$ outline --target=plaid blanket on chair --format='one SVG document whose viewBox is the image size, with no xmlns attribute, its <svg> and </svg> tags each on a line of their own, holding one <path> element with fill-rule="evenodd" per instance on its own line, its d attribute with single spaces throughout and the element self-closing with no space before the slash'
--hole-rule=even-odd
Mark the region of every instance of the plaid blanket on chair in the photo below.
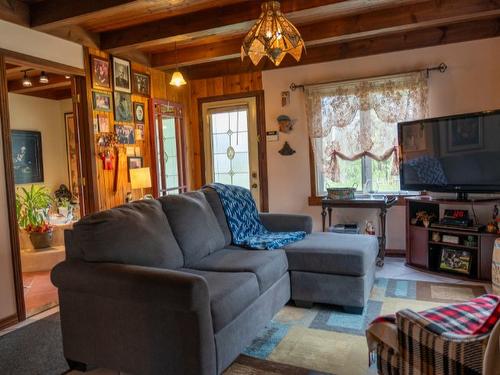
<svg viewBox="0 0 500 375">
<path fill-rule="evenodd" d="M 233 244 L 243 246 L 252 249 L 278 249 L 290 243 L 301 240 L 305 237 L 305 231 L 289 232 L 271 232 L 266 229 L 261 222 L 257 208 L 252 196 L 249 190 L 242 187 L 217 183 L 207 185 L 217 192 L 221 201 L 232 236 L 232 240 Z"/>
<path fill-rule="evenodd" d="M 378 374 L 404 375 L 408 374 L 417 375 L 482 374 L 483 360 L 490 333 L 493 328 L 500 320 L 500 297 L 495 295 L 484 295 L 468 302 L 435 308 L 418 313 L 407 309 L 400 311 L 395 315 L 379 317 L 372 323 L 367 332 L 367 337 L 370 350 L 376 353 L 378 370 Z M 394 324 L 397 329 L 397 345 L 389 345 L 381 339 L 384 333 L 394 328 Z"/>
</svg>

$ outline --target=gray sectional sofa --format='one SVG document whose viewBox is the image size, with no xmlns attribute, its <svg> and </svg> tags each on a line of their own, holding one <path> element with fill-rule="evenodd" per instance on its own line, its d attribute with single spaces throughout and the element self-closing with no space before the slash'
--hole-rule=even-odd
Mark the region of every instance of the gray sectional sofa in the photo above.
<svg viewBox="0 0 500 375">
<path fill-rule="evenodd" d="M 217 193 L 210 188 L 205 190 L 151 200 L 139 201 L 85 217 L 65 234 L 67 259 L 52 270 L 52 280 L 59 290 L 61 323 L 65 356 L 71 368 L 84 370 L 88 364 L 139 375 L 156 374 L 220 374 L 241 352 L 291 298 L 300 306 L 316 302 L 340 305 L 359 313 L 365 304 L 373 284 L 378 244 L 376 238 L 370 236 L 312 233 L 312 219 L 302 215 L 261 214 L 262 223 L 271 231 L 305 230 L 308 234 L 304 240 L 291 244 L 282 250 L 247 250 L 231 245 L 231 235 Z"/>
</svg>

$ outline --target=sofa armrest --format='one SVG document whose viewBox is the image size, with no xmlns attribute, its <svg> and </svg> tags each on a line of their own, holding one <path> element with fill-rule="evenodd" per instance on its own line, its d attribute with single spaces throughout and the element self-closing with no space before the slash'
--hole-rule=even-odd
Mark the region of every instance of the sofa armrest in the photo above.
<svg viewBox="0 0 500 375">
<path fill-rule="evenodd" d="M 51 278 L 53 284 L 61 290 L 87 294 L 118 300 L 128 300 L 132 302 L 147 303 L 155 302 L 155 304 L 168 306 L 168 310 L 194 311 L 206 308 L 209 304 L 208 286 L 204 278 L 200 276 L 172 270 L 122 264 L 104 263 L 92 263 L 76 260 L 70 260 L 57 264 L 52 271 Z"/>
<path fill-rule="evenodd" d="M 264 213 L 260 213 L 260 218 L 262 223 L 269 231 L 276 232 L 304 231 L 309 235 L 312 231 L 312 217 L 308 215 L 290 214 L 282 214 Z"/>
</svg>

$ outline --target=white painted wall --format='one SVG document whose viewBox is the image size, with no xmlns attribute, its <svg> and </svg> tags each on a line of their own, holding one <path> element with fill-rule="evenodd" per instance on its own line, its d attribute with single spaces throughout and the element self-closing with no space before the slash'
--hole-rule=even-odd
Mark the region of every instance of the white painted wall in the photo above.
<svg viewBox="0 0 500 375">
<path fill-rule="evenodd" d="M 281 107 L 281 92 L 287 90 L 292 82 L 299 84 L 350 79 L 411 71 L 445 62 L 450 69 L 444 74 L 433 73 L 430 79 L 429 97 L 430 113 L 431 117 L 493 109 L 500 109 L 500 37 L 484 40 L 427 48 L 317 64 L 265 71 L 262 76 L 265 94 L 266 122 L 268 130 L 277 130 L 276 117 L 281 114 L 286 114 L 297 121 L 294 131 L 289 134 L 280 134 L 280 142 L 267 142 L 270 210 L 274 212 L 290 212 L 311 214 L 315 220 L 315 229 L 320 229 L 320 207 L 309 207 L 307 198 L 310 194 L 310 182 L 308 140 L 304 99 L 302 90 L 291 91 L 291 102 L 289 106 Z M 401 249 L 405 248 L 404 207 L 395 207 L 388 212 L 388 248 Z M 364 222 L 366 216 L 377 223 L 376 211 L 342 209 L 336 211 L 335 220 Z M 284 157 L 277 153 L 285 140 L 298 152 L 291 156 Z"/>
<path fill-rule="evenodd" d="M 18 25 L 6 21 L 0 20 L 0 48 L 51 61 L 82 69 L 84 68 L 83 61 L 83 47 L 78 44 L 44 33 Z"/>
<path fill-rule="evenodd" d="M 64 115 L 64 111 L 68 109 L 68 100 L 71 106 L 71 99 L 59 101 L 41 98 L 18 94 L 9 93 L 9 112 L 11 129 L 24 130 L 40 131 L 42 136 L 42 145 L 44 176 L 44 180 L 41 184 L 47 187 L 52 194 L 62 184 L 69 186 Z"/>
</svg>

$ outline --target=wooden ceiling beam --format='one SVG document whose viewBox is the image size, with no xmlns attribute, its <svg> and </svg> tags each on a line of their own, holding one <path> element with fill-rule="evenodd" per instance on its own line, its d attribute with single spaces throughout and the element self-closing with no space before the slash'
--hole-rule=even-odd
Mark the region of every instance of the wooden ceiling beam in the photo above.
<svg viewBox="0 0 500 375">
<path fill-rule="evenodd" d="M 287 67 L 332 61 L 407 50 L 495 37 L 500 36 L 500 17 L 493 19 L 458 23 L 446 26 L 429 28 L 372 38 L 312 47 L 308 49 L 307 53 L 298 64 L 287 55 L 279 67 Z M 267 70 L 277 68 L 268 60 L 254 67 L 248 59 L 242 62 L 239 58 L 227 60 L 183 67 L 183 71 L 186 75 L 187 79 L 192 80 L 243 73 L 253 71 Z"/>
<path fill-rule="evenodd" d="M 29 27 L 30 23 L 30 11 L 28 5 L 19 0 L 0 0 L 0 19 L 10 22 Z"/>
<path fill-rule="evenodd" d="M 21 79 L 17 79 L 8 81 L 8 91 L 15 93 L 27 93 L 51 89 L 71 86 L 71 80 L 64 77 L 64 76 L 52 74 L 47 74 L 49 81 L 47 84 L 39 83 L 39 76 L 29 76 L 33 84 L 31 87 L 23 87 Z"/>
<path fill-rule="evenodd" d="M 439 2 L 428 2 L 395 8 L 390 10 L 378 10 L 358 15 L 324 20 L 316 23 L 299 26 L 299 30 L 308 47 L 320 44 L 380 36 L 399 32 L 415 30 L 446 25 L 463 21 L 469 21 L 495 17 L 500 15 L 500 2 L 490 1 L 464 0 L 444 0 Z M 177 50 L 177 59 L 173 52 L 160 52 L 152 55 L 152 66 L 158 68 L 170 68 L 176 64 L 181 66 L 196 63 L 203 63 L 237 57 L 240 52 L 241 45 L 244 35 L 241 35 L 232 39 L 202 46 L 181 48 Z"/>
<path fill-rule="evenodd" d="M 204 36 L 225 33 L 240 33 L 250 28 L 252 24 L 259 16 L 261 12 L 258 2 L 251 2 L 251 6 L 246 2 L 228 6 L 218 7 L 150 22 L 125 28 L 101 33 L 101 48 L 112 53 L 118 53 L 133 48 L 144 48 L 189 39 L 199 38 Z M 292 19 L 293 17 L 314 18 L 321 10 L 325 13 L 333 12 L 341 5 L 349 3 L 351 7 L 360 7 L 360 0 L 281 0 L 281 9 Z M 375 4 L 394 4 L 395 0 L 370 0 Z M 366 0 L 362 2 L 366 6 Z"/>
<path fill-rule="evenodd" d="M 79 1 L 57 0 L 43 0 L 45 1 L 36 2 L 30 5 L 31 21 L 31 27 L 44 31 L 59 26 L 63 26 L 68 24 L 68 22 L 74 23 L 83 17 L 92 17 L 103 11 L 111 11 L 116 7 L 138 2 L 138 0 L 87 0 Z"/>
</svg>

